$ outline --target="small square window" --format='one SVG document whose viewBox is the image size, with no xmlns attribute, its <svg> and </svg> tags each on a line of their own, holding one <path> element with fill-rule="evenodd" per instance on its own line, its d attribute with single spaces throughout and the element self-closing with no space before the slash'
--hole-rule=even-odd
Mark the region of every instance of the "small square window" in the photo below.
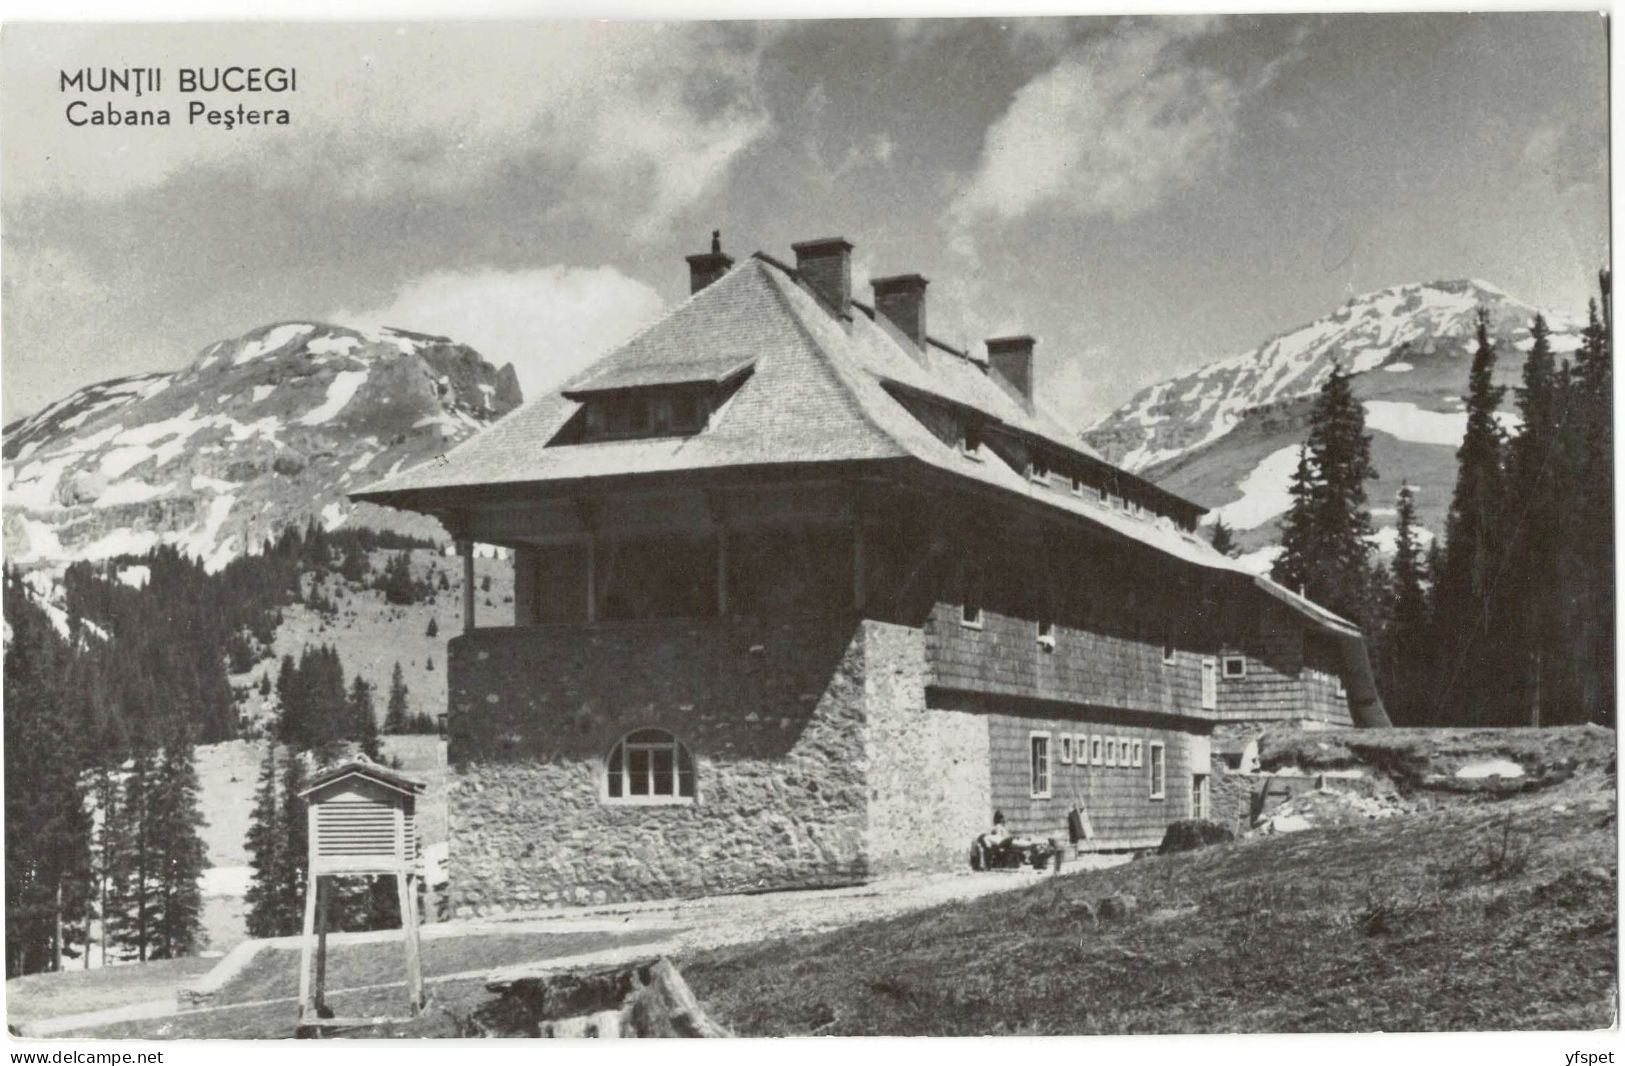
<svg viewBox="0 0 1625 1066">
<path fill-rule="evenodd" d="M 1044 650 L 1054 652 L 1056 641 L 1053 622 L 1045 619 L 1040 619 L 1037 623 L 1037 642 Z"/>
<path fill-rule="evenodd" d="M 1103 738 L 1098 735 L 1091 735 L 1090 740 L 1090 760 L 1093 765 L 1105 765 L 1103 753 Z"/>
<path fill-rule="evenodd" d="M 1223 659 L 1223 676 L 1228 679 L 1245 677 L 1247 673 L 1247 661 L 1244 655 L 1226 655 Z"/>
<path fill-rule="evenodd" d="M 980 607 L 968 602 L 960 605 L 960 624 L 967 628 L 982 629 L 982 617 Z"/>
<path fill-rule="evenodd" d="M 1060 745 L 1059 762 L 1065 765 L 1071 765 L 1074 761 L 1074 747 L 1072 735 L 1063 733 L 1060 738 Z"/>
<path fill-rule="evenodd" d="M 1135 739 L 1132 743 L 1132 763 L 1134 767 L 1141 767 L 1143 763 L 1143 742 Z"/>
</svg>

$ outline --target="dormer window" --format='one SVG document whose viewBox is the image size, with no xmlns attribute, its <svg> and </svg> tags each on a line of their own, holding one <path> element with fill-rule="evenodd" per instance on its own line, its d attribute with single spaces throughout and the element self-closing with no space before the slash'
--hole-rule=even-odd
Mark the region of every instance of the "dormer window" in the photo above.
<svg viewBox="0 0 1625 1066">
<path fill-rule="evenodd" d="M 1039 482 L 1047 482 L 1051 473 L 1047 460 L 1041 456 L 1034 455 L 1029 463 L 1028 475 L 1031 480 Z"/>
<path fill-rule="evenodd" d="M 980 426 L 972 422 L 967 422 L 962 425 L 962 432 L 960 444 L 961 452 L 969 458 L 981 459 L 982 436 Z"/>
</svg>

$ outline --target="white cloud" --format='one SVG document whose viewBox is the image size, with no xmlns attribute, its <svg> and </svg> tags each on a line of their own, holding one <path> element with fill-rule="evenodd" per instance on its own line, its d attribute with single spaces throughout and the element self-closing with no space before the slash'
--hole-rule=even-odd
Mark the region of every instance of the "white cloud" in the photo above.
<svg viewBox="0 0 1625 1066">
<path fill-rule="evenodd" d="M 1116 31 L 1083 44 L 1019 90 L 1007 112 L 988 128 L 978 167 L 953 209 L 961 224 L 987 218 L 1006 221 L 1045 207 L 1083 216 L 1100 215 L 1123 218 L 1139 214 L 1223 163 L 1236 129 L 1238 111 L 1254 85 L 1200 65 L 1190 55 L 1190 43 L 1213 31 L 1214 23 L 1204 20 L 1171 19 L 1126 23 Z"/>
<path fill-rule="evenodd" d="M 633 334 L 663 311 L 663 300 L 652 288 L 609 267 L 585 268 L 552 266 L 515 272 L 437 273 L 417 278 L 403 286 L 386 305 L 362 311 L 336 311 L 327 317 L 340 323 L 364 327 L 391 326 L 448 336 L 477 350 L 492 364 L 513 363 L 526 399 L 541 394 Z"/>
</svg>

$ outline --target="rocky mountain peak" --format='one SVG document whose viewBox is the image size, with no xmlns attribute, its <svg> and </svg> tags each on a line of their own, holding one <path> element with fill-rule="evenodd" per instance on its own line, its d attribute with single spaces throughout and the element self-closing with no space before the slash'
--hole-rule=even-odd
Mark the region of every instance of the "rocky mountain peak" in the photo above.
<svg viewBox="0 0 1625 1066">
<path fill-rule="evenodd" d="M 58 563 L 147 550 L 159 543 L 175 543 L 215 567 L 275 534 L 284 524 L 318 518 L 329 526 L 350 522 L 432 536 L 442 533 L 431 520 L 347 502 L 343 493 L 391 472 L 430 459 L 520 404 L 520 389 L 511 365 L 498 370 L 473 350 L 448 338 L 390 328 L 363 330 L 316 322 L 282 322 L 211 344 L 178 371 L 127 377 L 90 385 L 5 428 L 0 437 L 4 466 L 4 533 L 7 558 L 20 563 Z"/>
</svg>

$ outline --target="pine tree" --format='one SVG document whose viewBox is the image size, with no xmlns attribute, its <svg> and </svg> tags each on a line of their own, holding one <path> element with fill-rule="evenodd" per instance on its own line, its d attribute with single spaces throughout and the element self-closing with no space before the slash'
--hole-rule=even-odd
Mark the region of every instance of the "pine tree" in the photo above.
<svg viewBox="0 0 1625 1066">
<path fill-rule="evenodd" d="M 1575 711 L 1569 718 L 1613 726 L 1615 722 L 1616 617 L 1615 612 L 1614 507 L 1615 497 L 1610 273 L 1605 270 L 1599 273 L 1600 299 L 1590 301 L 1588 320 L 1571 374 L 1573 438 L 1562 540 L 1565 550 L 1560 558 L 1560 576 L 1568 596 L 1562 629 L 1570 636 L 1568 655 L 1578 691 Z"/>
<path fill-rule="evenodd" d="M 1377 477 L 1370 458 L 1370 436 L 1364 432 L 1364 407 L 1354 398 L 1348 372 L 1335 365 L 1314 402 L 1309 437 L 1301 452 L 1290 490 L 1292 503 L 1282 526 L 1282 551 L 1271 572 L 1274 579 L 1355 622 L 1366 624 L 1371 606 L 1370 518 L 1366 503 L 1366 482 Z"/>
<path fill-rule="evenodd" d="M 176 718 L 168 725 L 162 755 L 155 769 L 152 797 L 152 838 L 157 896 L 151 958 L 176 958 L 194 953 L 201 945 L 203 900 L 200 879 L 208 865 L 207 852 L 200 831 L 206 823 L 200 808 L 201 787 L 196 771 L 191 731 L 184 719 Z"/>
<path fill-rule="evenodd" d="M 1390 567 L 1391 604 L 1384 636 L 1391 670 L 1383 697 L 1393 723 L 1406 726 L 1426 724 L 1434 719 L 1427 689 L 1433 668 L 1432 631 L 1426 587 L 1426 567 L 1419 541 L 1413 488 L 1403 483 L 1397 499 L 1395 552 Z"/>
<path fill-rule="evenodd" d="M 1458 725 L 1504 723 L 1513 719 L 1507 693 L 1506 646 L 1499 626 L 1496 581 L 1505 556 L 1504 440 L 1496 415 L 1505 390 L 1492 382 L 1497 356 L 1486 310 L 1479 310 L 1476 327 L 1476 346 L 1469 371 L 1466 406 L 1467 426 L 1458 454 L 1457 479 L 1447 519 L 1444 557 L 1437 578 L 1435 622 L 1442 654 L 1438 702 L 1445 723 Z"/>
<path fill-rule="evenodd" d="M 305 787 L 304 763 L 298 751 L 289 751 L 284 766 L 278 822 L 278 834 L 283 850 L 276 887 L 275 927 L 280 935 L 293 935 L 302 929 L 308 865 L 308 827 L 306 801 L 298 795 Z"/>
<path fill-rule="evenodd" d="M 358 673 L 355 677 L 351 686 L 349 699 L 352 727 L 352 738 L 357 741 L 361 753 L 375 762 L 382 759 L 379 736 L 371 685 Z"/>
<path fill-rule="evenodd" d="M 4 754 L 6 961 L 7 977 L 60 967 L 72 951 L 72 940 L 82 932 L 79 920 L 88 910 L 91 886 L 91 823 L 79 769 L 85 756 L 63 716 L 72 711 L 62 684 L 77 655 L 23 589 L 20 575 L 8 569 L 4 584 L 4 613 L 12 633 L 4 651 L 5 699 L 3 750 Z"/>
<path fill-rule="evenodd" d="M 391 734 L 406 733 L 409 713 L 408 692 L 400 662 L 396 661 L 392 673 L 384 726 L 385 732 Z"/>
<path fill-rule="evenodd" d="M 1298 460 L 1289 489 L 1291 503 L 1287 514 L 1282 521 L 1281 551 L 1273 564 L 1271 576 L 1278 583 L 1294 591 L 1305 593 L 1314 546 L 1314 518 L 1319 487 L 1318 477 L 1311 463 L 1308 446 L 1300 446 Z"/>
<path fill-rule="evenodd" d="M 1211 530 L 1210 539 L 1212 547 L 1221 554 L 1228 556 L 1236 555 L 1237 548 L 1231 528 L 1226 524 L 1221 516 L 1216 516 Z"/>
<path fill-rule="evenodd" d="M 1570 639 L 1561 629 L 1563 618 L 1558 556 L 1564 518 L 1566 411 L 1568 404 L 1567 374 L 1558 375 L 1544 317 L 1537 314 L 1531 328 L 1532 344 L 1524 365 L 1522 384 L 1517 393 L 1522 424 L 1509 449 L 1507 476 L 1507 553 L 1503 593 L 1507 613 L 1504 618 L 1516 636 L 1511 636 L 1528 663 L 1509 698 L 1526 705 L 1529 724 L 1540 724 L 1544 717 L 1542 705 L 1572 706 L 1575 700 L 1565 667 Z"/>
<path fill-rule="evenodd" d="M 426 630 L 426 636 L 432 638 L 438 636 L 438 626 L 435 618 L 431 615 Z"/>
<path fill-rule="evenodd" d="M 155 756 L 145 732 L 136 734 L 135 745 L 120 797 L 107 912 L 103 919 L 109 923 L 109 938 L 140 961 L 147 961 L 155 937 L 159 904 L 158 868 L 155 843 L 153 790 L 156 770 Z"/>
<path fill-rule="evenodd" d="M 281 833 L 278 786 L 277 743 L 268 739 L 260 770 L 251 820 L 245 839 L 252 875 L 245 895 L 247 931 L 252 938 L 263 938 L 280 935 L 279 892 L 285 876 L 282 868 L 286 855 Z"/>
</svg>

